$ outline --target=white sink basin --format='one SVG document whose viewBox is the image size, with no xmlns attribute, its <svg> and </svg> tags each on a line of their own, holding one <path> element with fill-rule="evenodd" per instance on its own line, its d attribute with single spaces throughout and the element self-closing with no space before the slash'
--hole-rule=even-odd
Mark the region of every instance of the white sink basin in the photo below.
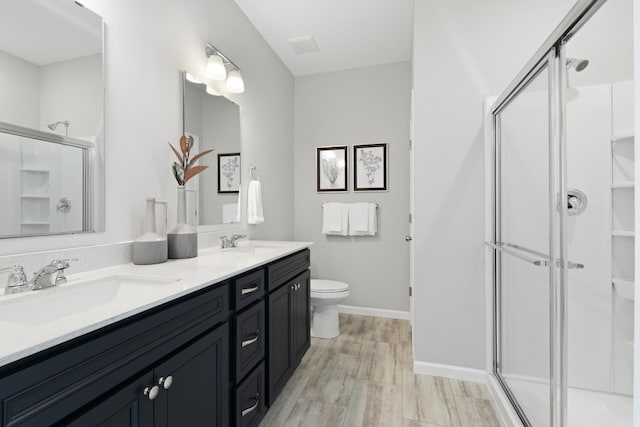
<svg viewBox="0 0 640 427">
<path fill-rule="evenodd" d="M 95 310 L 107 305 L 119 297 L 126 297 L 125 293 L 138 292 L 147 292 L 159 286 L 175 283 L 180 279 L 159 277 L 128 275 L 114 275 L 97 279 L 69 283 L 64 285 L 30 292 L 3 301 L 0 296 L 0 323 L 8 323 L 32 325 L 43 324 L 45 327 L 47 322 Z"/>
<path fill-rule="evenodd" d="M 276 252 L 281 249 L 277 247 L 259 246 L 251 245 L 241 246 L 240 247 L 224 249 L 224 251 L 228 251 L 234 253 L 244 253 L 260 255 L 268 255 Z"/>
</svg>

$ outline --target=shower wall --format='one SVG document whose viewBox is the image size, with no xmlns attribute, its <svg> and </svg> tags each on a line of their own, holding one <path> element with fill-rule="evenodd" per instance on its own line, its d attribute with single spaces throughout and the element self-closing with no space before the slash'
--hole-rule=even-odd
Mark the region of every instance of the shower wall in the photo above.
<svg viewBox="0 0 640 427">
<path fill-rule="evenodd" d="M 584 270 L 569 270 L 568 293 L 569 386 L 611 392 L 630 393 L 632 348 L 626 343 L 631 337 L 628 330 L 632 322 L 632 304 L 621 300 L 613 291 L 612 236 L 613 220 L 612 211 L 612 135 L 632 131 L 632 98 L 631 82 L 568 89 L 567 101 L 567 187 L 581 189 L 588 196 L 588 206 L 582 214 L 568 217 L 569 260 L 585 264 Z M 503 212 L 507 207 L 519 228 L 502 217 L 503 239 L 509 235 L 509 243 L 527 242 L 527 247 L 548 254 L 547 213 L 547 206 L 537 206 L 535 201 L 548 200 L 546 183 L 548 178 L 548 131 L 545 127 L 531 128 L 532 112 L 546 111 L 547 93 L 528 90 L 520 96 L 521 106 L 502 123 L 501 141 L 506 147 L 510 138 L 521 142 L 509 148 L 510 164 L 503 163 L 502 168 L 507 175 L 510 168 L 518 168 L 511 181 L 503 179 L 503 194 L 510 195 L 512 201 L 502 200 Z M 548 270 L 531 266 L 523 262 L 511 262 L 503 271 L 503 309 L 510 311 L 504 316 L 522 324 L 502 324 L 503 366 L 505 376 L 537 382 L 549 382 L 549 351 L 547 331 L 549 322 L 548 303 L 549 282 Z M 628 254 L 624 248 L 618 252 Z"/>
</svg>

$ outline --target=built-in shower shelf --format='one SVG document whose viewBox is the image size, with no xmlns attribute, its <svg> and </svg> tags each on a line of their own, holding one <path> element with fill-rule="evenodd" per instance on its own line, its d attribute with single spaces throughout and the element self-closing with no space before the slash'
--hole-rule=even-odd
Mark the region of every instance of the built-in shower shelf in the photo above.
<svg viewBox="0 0 640 427">
<path fill-rule="evenodd" d="M 620 182 L 616 182 L 612 184 L 612 188 L 615 189 L 629 189 L 634 188 L 635 184 L 634 181 L 622 181 Z"/>
<path fill-rule="evenodd" d="M 611 137 L 611 142 L 634 142 L 634 134 L 618 134 L 620 135 L 615 135 Z"/>
<path fill-rule="evenodd" d="M 49 199 L 49 196 L 47 195 L 28 194 L 27 194 L 23 194 L 22 196 L 21 194 L 21 198 L 30 199 Z"/>
<path fill-rule="evenodd" d="M 20 223 L 23 225 L 49 225 L 49 222 L 47 221 L 24 221 Z"/>
<path fill-rule="evenodd" d="M 625 280 L 620 278 L 612 278 L 612 284 L 618 295 L 622 298 L 633 300 L 634 298 L 634 281 Z"/>
<path fill-rule="evenodd" d="M 612 231 L 612 236 L 619 237 L 635 237 L 635 232 L 633 231 L 613 230 L 615 231 Z"/>
<path fill-rule="evenodd" d="M 34 173 L 48 173 L 50 172 L 49 169 L 43 168 L 21 168 L 22 173 L 23 172 Z"/>
</svg>

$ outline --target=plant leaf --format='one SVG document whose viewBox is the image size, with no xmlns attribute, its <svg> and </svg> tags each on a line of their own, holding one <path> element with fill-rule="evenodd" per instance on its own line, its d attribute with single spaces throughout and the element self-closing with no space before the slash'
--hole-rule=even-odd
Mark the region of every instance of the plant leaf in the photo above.
<svg viewBox="0 0 640 427">
<path fill-rule="evenodd" d="M 184 157 L 186 157 L 188 151 L 186 149 L 186 138 L 183 134 L 180 139 L 180 145 L 181 151 Z"/>
<path fill-rule="evenodd" d="M 208 149 L 210 150 L 206 150 L 194 156 L 189 162 L 188 167 L 191 167 L 198 159 L 207 154 L 215 150 L 213 149 Z"/>
<path fill-rule="evenodd" d="M 179 185 L 184 185 L 185 181 L 183 180 L 184 174 L 182 167 L 178 163 L 174 162 L 172 166 L 173 173 L 176 180 Z"/>
<path fill-rule="evenodd" d="M 194 139 L 192 135 L 188 135 L 187 138 L 186 147 L 188 154 L 192 148 L 194 143 Z"/>
<path fill-rule="evenodd" d="M 195 166 L 190 168 L 185 172 L 184 177 L 184 184 L 181 185 L 185 185 L 187 181 L 199 173 L 203 171 L 209 167 L 207 166 Z"/>
<path fill-rule="evenodd" d="M 179 153 L 173 146 L 170 142 L 169 144 L 172 150 L 180 162 L 182 163 L 183 160 Z"/>
</svg>

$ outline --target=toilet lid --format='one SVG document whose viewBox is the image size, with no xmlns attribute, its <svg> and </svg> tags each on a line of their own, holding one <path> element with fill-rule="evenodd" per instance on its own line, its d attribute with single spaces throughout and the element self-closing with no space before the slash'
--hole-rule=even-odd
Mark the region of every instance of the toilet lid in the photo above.
<svg viewBox="0 0 640 427">
<path fill-rule="evenodd" d="M 334 292 L 340 292 L 345 291 L 349 289 L 349 285 L 345 283 L 337 281 L 327 280 L 311 279 L 311 292 L 328 292 L 326 293 Z"/>
</svg>

